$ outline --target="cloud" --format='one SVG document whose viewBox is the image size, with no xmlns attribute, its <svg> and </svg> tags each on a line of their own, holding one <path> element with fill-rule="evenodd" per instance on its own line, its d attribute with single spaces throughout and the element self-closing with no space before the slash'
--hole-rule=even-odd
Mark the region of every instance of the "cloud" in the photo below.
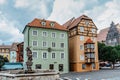
<svg viewBox="0 0 120 80">
<path fill-rule="evenodd" d="M 18 42 L 23 40 L 23 35 L 24 34 L 20 33 L 19 29 L 15 27 L 15 25 L 14 21 L 12 21 L 6 18 L 5 15 L 4 16 L 2 12 L 0 15 L 0 35 L 1 33 L 0 38 L 0 43 L 13 42 Z"/>
<path fill-rule="evenodd" d="M 49 19 L 55 20 L 62 24 L 66 22 L 69 19 L 73 17 L 78 17 L 82 15 L 83 14 L 84 14 L 92 18 L 94 22 L 98 28 L 99 30 L 110 26 L 111 21 L 115 21 L 113 22 L 118 23 L 120 22 L 120 16 L 119 18 L 120 10 L 120 6 L 119 8 L 120 2 L 117 0 L 108 0 L 99 2 L 101 1 L 99 0 L 90 0 L 92 1 L 84 0 L 56 0 L 54 3 L 54 5 L 53 10 L 51 14 L 48 18 Z"/>
<path fill-rule="evenodd" d="M 25 9 L 26 10 L 33 14 L 35 17 L 35 14 L 38 18 L 38 16 L 44 18 L 48 17 L 51 11 L 52 11 L 52 7 L 53 3 L 54 0 L 30 0 L 32 1 L 26 0 L 14 0 L 15 4 L 14 3 L 14 7 L 18 9 L 19 8 Z"/>
<path fill-rule="evenodd" d="M 0 5 L 2 5 L 6 3 L 6 0 L 0 0 Z"/>
<path fill-rule="evenodd" d="M 56 0 L 54 3 L 53 10 L 51 14 L 48 18 L 49 19 L 55 20 L 62 24 L 67 20 L 73 17 L 77 17 L 83 14 L 83 10 L 88 8 L 87 5 L 91 5 L 92 7 L 92 4 L 97 2 L 97 0 L 90 0 L 92 1 L 84 0 Z"/>
<path fill-rule="evenodd" d="M 111 0 L 113 1 L 109 1 L 105 3 L 100 6 L 96 6 L 92 9 L 90 10 L 84 11 L 86 14 L 91 16 L 91 19 L 92 17 L 99 30 L 103 29 L 104 28 L 109 27 L 112 21 L 113 21 L 117 24 L 118 23 L 120 23 L 120 16 L 119 18 L 120 11 L 120 7 L 119 6 L 120 2 L 119 2 L 116 0 Z"/>
</svg>

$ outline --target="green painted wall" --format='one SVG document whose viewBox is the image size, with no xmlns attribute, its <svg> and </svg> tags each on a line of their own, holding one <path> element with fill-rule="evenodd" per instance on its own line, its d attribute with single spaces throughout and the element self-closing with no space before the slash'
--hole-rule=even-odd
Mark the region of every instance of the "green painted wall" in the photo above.
<svg viewBox="0 0 120 80">
<path fill-rule="evenodd" d="M 33 51 L 37 51 L 38 52 L 38 56 L 37 58 L 33 58 L 33 64 L 32 68 L 35 69 L 35 65 L 37 64 L 41 64 L 42 65 L 42 69 L 49 69 L 49 64 L 54 64 L 54 68 L 55 70 L 59 70 L 58 68 L 59 64 L 63 64 L 64 66 L 64 71 L 60 73 L 67 73 L 69 71 L 68 67 L 69 67 L 68 63 L 69 65 L 68 56 L 68 36 L 67 31 L 63 31 L 51 29 L 37 28 L 33 28 L 32 26 L 29 30 L 29 27 L 26 27 L 26 30 L 24 32 L 24 63 L 25 63 L 27 59 L 26 55 L 26 51 L 25 50 L 28 45 L 28 29 L 29 31 L 29 36 L 30 34 L 29 41 L 29 45 L 31 46 L 31 50 Z M 47 59 L 43 59 L 42 56 L 42 52 L 44 52 L 44 51 L 48 53 L 48 57 Z M 37 47 L 33 47 L 32 44 L 32 42 L 33 40 L 38 41 L 38 45 Z M 33 30 L 37 30 L 38 34 L 37 36 L 33 36 L 32 33 Z M 51 58 L 51 55 L 53 51 L 54 52 L 56 53 L 56 58 L 54 59 Z M 63 52 L 65 53 L 65 58 L 63 59 L 60 58 L 60 53 Z M 42 45 L 44 40 L 45 41 L 46 41 L 48 46 L 47 47 L 43 47 Z M 47 33 L 47 37 L 43 37 L 42 35 L 43 31 L 46 31 Z M 52 32 L 55 32 L 56 34 L 56 38 L 52 38 L 51 35 Z M 56 47 L 55 48 L 52 48 L 52 43 L 53 42 L 57 43 L 56 44 Z M 63 33 L 65 34 L 65 37 L 64 38 L 60 38 L 60 34 Z M 64 48 L 62 48 L 60 47 L 60 43 L 64 42 L 62 43 L 64 43 Z M 48 52 L 48 49 L 49 47 L 53 49 L 52 50 L 52 52 L 50 52 Z"/>
</svg>

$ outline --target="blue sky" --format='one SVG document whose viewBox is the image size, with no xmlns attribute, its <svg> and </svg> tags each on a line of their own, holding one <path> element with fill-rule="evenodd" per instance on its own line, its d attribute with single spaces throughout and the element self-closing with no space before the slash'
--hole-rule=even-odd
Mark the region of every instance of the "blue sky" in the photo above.
<svg viewBox="0 0 120 80">
<path fill-rule="evenodd" d="M 120 9 L 119 4 L 120 6 L 120 1 L 118 0 L 0 0 L 0 44 L 4 43 L 5 44 L 10 44 L 13 42 L 19 42 L 23 41 L 23 36 L 22 31 L 27 23 L 31 22 L 34 18 L 40 18 L 45 19 L 54 20 L 61 24 L 65 23 L 68 20 L 73 17 L 78 17 L 84 14 L 92 18 L 99 30 L 110 26 L 111 21 L 113 21 L 117 24 L 118 23 L 120 23 L 120 18 L 119 13 L 120 15 Z"/>
</svg>

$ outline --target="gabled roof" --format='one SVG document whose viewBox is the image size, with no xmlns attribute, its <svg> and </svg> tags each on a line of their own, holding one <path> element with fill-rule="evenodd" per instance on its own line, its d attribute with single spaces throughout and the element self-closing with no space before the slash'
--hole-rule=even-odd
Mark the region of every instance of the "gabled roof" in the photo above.
<svg viewBox="0 0 120 80">
<path fill-rule="evenodd" d="M 75 19 L 73 19 L 73 18 L 68 21 L 64 24 L 63 25 L 64 27 L 65 25 L 67 29 L 70 29 L 78 25 L 82 19 L 91 20 L 92 20 L 92 19 L 85 15 L 83 15 Z M 69 28 L 68 26 L 69 24 Z"/>
<path fill-rule="evenodd" d="M 10 50 L 13 51 L 17 51 L 18 50 L 17 45 L 19 43 L 13 43 Z"/>
<path fill-rule="evenodd" d="M 34 27 L 41 28 L 54 29 L 67 31 L 67 29 L 63 26 L 54 21 L 47 20 L 43 19 L 39 19 L 35 18 L 32 22 L 29 23 L 25 26 Z M 46 25 L 44 26 L 40 23 L 43 21 L 47 22 L 46 23 Z M 53 27 L 49 24 L 54 23 L 54 27 Z M 23 31 L 24 33 L 24 30 Z"/>
<path fill-rule="evenodd" d="M 72 18 L 62 25 L 66 28 L 66 29 L 70 26 L 73 21 L 74 21 L 75 17 Z"/>
</svg>

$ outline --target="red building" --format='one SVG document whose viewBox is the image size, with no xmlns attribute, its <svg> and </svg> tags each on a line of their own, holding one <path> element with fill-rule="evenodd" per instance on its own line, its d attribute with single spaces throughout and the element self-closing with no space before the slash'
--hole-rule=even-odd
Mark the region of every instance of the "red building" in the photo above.
<svg viewBox="0 0 120 80">
<path fill-rule="evenodd" d="M 17 62 L 23 62 L 23 50 L 24 42 L 22 42 L 17 45 L 18 49 L 17 54 Z"/>
</svg>

